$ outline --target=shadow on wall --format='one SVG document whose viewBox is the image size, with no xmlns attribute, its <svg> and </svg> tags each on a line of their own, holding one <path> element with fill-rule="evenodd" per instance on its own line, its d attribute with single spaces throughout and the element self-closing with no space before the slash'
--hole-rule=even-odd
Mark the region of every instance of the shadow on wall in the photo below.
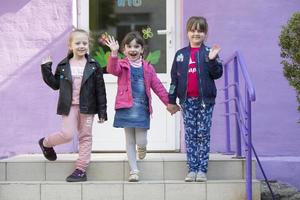
<svg viewBox="0 0 300 200">
<path fill-rule="evenodd" d="M 8 1 L 9 0 L 5 1 L 5 3 L 2 2 L 0 8 L 0 16 L 6 13 L 14 13 L 16 12 L 25 6 L 27 3 L 31 1 L 32 0 L 10 0 Z"/>
<path fill-rule="evenodd" d="M 0 159 L 6 157 L 21 153 L 29 153 L 40 152 L 37 143 L 38 139 L 50 133 L 58 130 L 60 126 L 60 117 L 56 116 L 57 91 L 53 91 L 43 82 L 40 67 L 41 59 L 49 54 L 52 54 L 53 62 L 53 69 L 55 69 L 57 63 L 65 57 L 67 53 L 67 48 L 66 43 L 68 35 L 72 28 L 73 27 L 69 27 L 49 44 L 48 46 L 42 49 L 29 60 L 22 65 L 18 67 L 18 69 L 8 76 L 5 80 L 0 82 L 1 105 L 0 110 L 1 115 L 0 120 Z M 73 152 L 74 150 L 72 144 L 62 145 L 58 150 L 58 152 Z"/>
<path fill-rule="evenodd" d="M 72 30 L 73 27 L 68 27 L 64 32 L 60 34 L 57 38 L 53 39 L 53 42 L 42 49 L 30 59 L 4 79 L 0 81 L 0 92 L 6 88 L 10 84 L 11 76 L 16 77 L 25 72 L 26 72 L 27 68 L 33 66 L 31 65 L 36 65 L 36 61 L 40 66 L 41 59 L 46 56 L 50 55 L 55 62 L 56 58 L 61 60 L 64 56 L 61 55 L 61 48 L 57 48 L 58 45 L 65 42 L 67 40 L 66 38 Z"/>
</svg>

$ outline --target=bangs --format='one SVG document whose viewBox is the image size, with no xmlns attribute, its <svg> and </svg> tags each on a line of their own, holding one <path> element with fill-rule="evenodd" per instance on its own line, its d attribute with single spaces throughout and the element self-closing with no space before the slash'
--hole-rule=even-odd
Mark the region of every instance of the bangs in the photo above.
<svg viewBox="0 0 300 200">
<path fill-rule="evenodd" d="M 202 31 L 200 32 L 205 32 L 206 28 L 207 27 L 203 24 L 198 23 L 200 22 L 194 22 L 196 23 L 192 24 L 191 29 L 192 31 L 197 30 Z"/>
<path fill-rule="evenodd" d="M 207 33 L 208 29 L 208 25 L 206 19 L 202 17 L 192 17 L 188 20 L 187 25 L 187 31 L 191 31 L 200 30 L 198 31 L 203 32 Z"/>
</svg>

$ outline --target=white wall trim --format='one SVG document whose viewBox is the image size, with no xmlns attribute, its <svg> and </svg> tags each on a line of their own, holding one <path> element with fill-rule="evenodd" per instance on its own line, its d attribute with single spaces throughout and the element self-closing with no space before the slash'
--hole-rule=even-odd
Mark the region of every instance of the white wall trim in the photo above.
<svg viewBox="0 0 300 200">
<path fill-rule="evenodd" d="M 72 0 L 72 23 L 73 27 L 76 27 L 77 29 L 78 25 L 78 0 Z"/>
<path fill-rule="evenodd" d="M 77 2 L 77 28 L 79 28 L 85 30 L 89 32 L 89 0 L 76 0 Z"/>
<path fill-rule="evenodd" d="M 174 17 L 175 22 L 174 33 L 174 41 L 175 49 L 174 47 L 173 57 L 174 57 L 177 50 L 181 48 L 182 40 L 181 42 L 182 28 L 182 19 L 183 17 L 182 12 L 182 8 L 183 0 L 176 0 L 175 3 L 175 7 L 174 12 L 175 10 Z M 176 151 L 180 151 L 181 147 L 181 112 L 177 112 L 174 117 L 176 118 L 175 121 L 175 147 Z M 168 72 L 168 76 L 170 73 L 171 72 Z"/>
</svg>

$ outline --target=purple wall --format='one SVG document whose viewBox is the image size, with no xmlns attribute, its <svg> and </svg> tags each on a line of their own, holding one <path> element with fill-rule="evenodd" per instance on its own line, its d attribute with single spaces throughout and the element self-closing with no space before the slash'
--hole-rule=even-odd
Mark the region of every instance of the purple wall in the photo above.
<svg viewBox="0 0 300 200">
<path fill-rule="evenodd" d="M 207 1 L 201 0 L 183 0 L 183 32 L 185 32 L 185 23 L 190 15 L 203 15 L 208 19 L 209 27 L 209 37 L 207 44 L 219 43 L 222 48 L 221 58 L 225 59 L 235 50 L 241 50 L 248 66 L 250 75 L 256 88 L 257 101 L 253 104 L 253 136 L 254 144 L 271 178 L 290 182 L 300 188 L 300 182 L 289 177 L 298 177 L 300 174 L 291 174 L 292 169 L 299 169 L 300 148 L 298 148 L 300 141 L 300 125 L 296 123 L 299 118 L 299 114 L 296 109 L 297 105 L 295 93 L 283 76 L 278 39 L 281 28 L 295 11 L 299 11 L 300 5 L 299 0 L 254 0 L 250 1 L 220 0 Z M 2 5 L 0 9 L 0 58 L 1 62 L 0 71 L 0 157 L 8 156 L 13 154 L 39 152 L 36 141 L 41 137 L 51 132 L 56 131 L 60 124 L 60 117 L 56 115 L 57 92 L 53 91 L 45 85 L 41 77 L 40 68 L 40 61 L 45 55 L 52 54 L 55 65 L 67 53 L 66 39 L 72 23 L 71 1 L 54 0 L 50 1 L 28 0 L 11 0 Z M 224 151 L 224 120 L 220 115 L 223 110 L 223 105 L 217 105 L 215 110 L 212 134 L 212 151 Z M 58 151 L 68 152 L 72 150 L 72 144 L 58 146 Z M 216 82 L 221 86 L 223 79 Z M 222 93 L 219 93 L 218 102 L 222 97 Z M 186 37 L 182 39 L 186 44 Z"/>
<path fill-rule="evenodd" d="M 201 15 L 207 18 L 209 26 L 209 35 L 207 43 L 209 45 L 216 43 L 220 44 L 222 48 L 221 57 L 225 59 L 236 50 L 240 50 L 244 56 L 248 69 L 256 90 L 257 99 L 253 106 L 253 142 L 259 155 L 263 156 L 263 163 L 267 169 L 267 174 L 270 174 L 271 178 L 287 181 L 292 177 L 299 177 L 289 173 L 291 166 L 299 168 L 300 164 L 299 160 L 300 152 L 300 126 L 297 122 L 300 116 L 297 110 L 296 94 L 293 88 L 289 86 L 287 81 L 283 75 L 278 40 L 282 25 L 285 25 L 293 13 L 300 10 L 300 0 L 291 0 L 287 1 L 281 0 L 251 0 L 253 1 L 219 0 L 208 1 L 200 0 L 184 0 L 183 15 L 183 29 L 189 16 L 196 15 Z M 224 150 L 224 119 L 219 116 L 223 110 L 223 105 L 217 105 L 215 110 L 212 134 L 212 151 L 220 151 Z M 300 188 L 300 182 L 297 180 L 288 181 Z M 219 92 L 218 102 L 224 96 Z M 218 87 L 222 85 L 223 79 L 218 81 Z M 292 156 L 287 160 L 283 156 Z M 272 159 L 275 155 L 277 159 Z M 188 40 L 183 38 L 185 42 Z"/>
<path fill-rule="evenodd" d="M 56 114 L 57 92 L 53 91 L 45 85 L 41 77 L 40 66 L 41 59 L 51 53 L 55 64 L 67 53 L 66 37 L 71 28 L 72 20 L 72 6 L 71 1 L 65 1 L 55 0 L 51 1 L 27 0 L 11 0 L 1 5 L 0 12 L 0 58 L 1 62 L 0 73 L 0 100 L 1 104 L 0 109 L 0 157 L 9 156 L 20 152 L 24 153 L 39 152 L 37 142 L 40 137 L 56 130 L 60 124 L 59 118 Z M 72 148 L 66 145 L 58 148 L 68 151 Z"/>
</svg>

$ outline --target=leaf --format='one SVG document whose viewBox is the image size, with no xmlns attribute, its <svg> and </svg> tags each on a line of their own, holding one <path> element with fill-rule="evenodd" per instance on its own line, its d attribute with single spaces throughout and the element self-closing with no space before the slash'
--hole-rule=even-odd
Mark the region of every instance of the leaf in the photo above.
<svg viewBox="0 0 300 200">
<path fill-rule="evenodd" d="M 101 55 L 104 55 L 105 53 L 102 47 L 99 47 L 99 51 Z"/>
<path fill-rule="evenodd" d="M 159 50 L 155 50 L 157 51 L 151 52 L 149 53 L 146 59 L 148 61 L 152 64 L 154 65 L 158 63 L 160 59 L 160 57 L 161 51 Z"/>
<path fill-rule="evenodd" d="M 110 53 L 108 50 L 103 57 L 103 67 L 106 67 L 107 66 Z"/>
<path fill-rule="evenodd" d="M 97 62 L 98 62 L 101 67 L 102 68 L 106 67 L 107 63 L 107 59 L 105 57 L 105 53 L 102 47 L 99 47 L 99 50 L 95 52 L 95 56 L 94 57 Z"/>
</svg>

